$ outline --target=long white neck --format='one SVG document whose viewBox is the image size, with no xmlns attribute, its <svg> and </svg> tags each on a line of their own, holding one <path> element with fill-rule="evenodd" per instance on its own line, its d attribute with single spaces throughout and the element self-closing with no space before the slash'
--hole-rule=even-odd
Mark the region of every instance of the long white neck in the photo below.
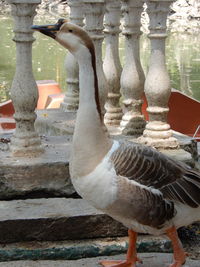
<svg viewBox="0 0 200 267">
<path fill-rule="evenodd" d="M 105 130 L 104 125 L 100 118 L 100 115 L 97 109 L 97 105 L 95 97 L 95 70 L 92 64 L 92 57 L 89 50 L 86 48 L 78 51 L 76 56 L 78 60 L 79 66 L 79 86 L 80 90 L 79 109 L 77 115 L 74 134 L 73 141 L 71 170 L 70 170 L 73 176 L 81 176 L 86 175 L 92 171 L 100 162 L 109 150 L 113 142 L 108 138 L 108 134 Z"/>
<path fill-rule="evenodd" d="M 79 108 L 86 104 L 90 109 L 94 104 L 96 107 L 95 94 L 95 79 L 94 75 L 95 75 L 93 66 L 92 65 L 92 60 L 91 55 L 88 49 L 86 48 L 82 51 L 78 51 L 83 53 L 80 54 L 82 55 L 78 55 L 79 71 L 79 90 L 80 88 Z"/>
</svg>

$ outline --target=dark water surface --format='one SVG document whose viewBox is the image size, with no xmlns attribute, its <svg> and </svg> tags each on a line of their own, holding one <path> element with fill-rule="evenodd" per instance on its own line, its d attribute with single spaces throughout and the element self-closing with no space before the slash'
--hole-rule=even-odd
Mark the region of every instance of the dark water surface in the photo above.
<svg viewBox="0 0 200 267">
<path fill-rule="evenodd" d="M 200 101 L 200 35 L 183 33 L 170 33 L 168 38 L 166 41 L 166 53 L 167 67 L 170 75 L 172 87 L 182 91 L 186 94 Z M 36 40 L 33 45 L 33 71 L 36 80 L 56 80 L 60 85 L 63 91 L 66 91 L 66 75 L 64 66 L 64 62 L 66 54 L 66 50 L 59 45 L 53 40 L 39 33 L 35 33 Z M 15 44 L 12 40 L 13 34 L 13 22 L 11 17 L 2 15 L 0 18 L 0 103 L 10 98 L 9 93 L 15 70 Z M 149 41 L 145 34 L 141 38 L 141 58 L 142 64 L 146 74 L 150 52 Z M 124 41 L 122 37 L 120 40 L 120 54 L 123 65 L 124 57 Z M 50 21 L 41 21 L 39 22 L 34 22 L 40 24 L 47 23 Z"/>
</svg>

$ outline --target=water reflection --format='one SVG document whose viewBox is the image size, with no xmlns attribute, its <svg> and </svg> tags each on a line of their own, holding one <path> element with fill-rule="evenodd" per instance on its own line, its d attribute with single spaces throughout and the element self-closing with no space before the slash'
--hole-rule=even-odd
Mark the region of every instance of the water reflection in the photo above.
<svg viewBox="0 0 200 267">
<path fill-rule="evenodd" d="M 167 51 L 168 55 L 167 60 L 168 68 L 172 82 L 172 86 L 177 89 L 181 88 L 184 93 L 197 99 L 200 100 L 200 63 L 200 35 L 193 35 L 185 33 L 186 34 L 176 33 L 177 34 L 172 33 L 167 41 Z"/>
<path fill-rule="evenodd" d="M 173 88 L 181 90 L 188 95 L 200 100 L 200 36 L 198 35 L 181 34 L 172 32 L 166 42 L 167 66 L 170 76 Z M 55 80 L 60 84 L 63 91 L 66 91 L 66 82 L 65 84 L 66 75 L 64 67 L 64 59 L 67 51 L 61 47 L 53 40 L 38 33 L 35 33 L 36 40 L 33 45 L 33 71 L 36 80 Z M 11 18 L 7 16 L 0 16 L 0 32 L 1 36 L 0 49 L 0 102 L 2 102 L 9 98 L 9 89 L 11 85 L 15 70 L 15 45 L 12 39 L 13 34 L 12 31 L 13 27 Z M 141 60 L 145 72 L 147 72 L 150 53 L 150 43 L 147 37 L 144 34 L 141 38 Z M 123 37 L 120 40 L 120 54 L 122 65 L 124 61 L 124 53 Z M 49 23 L 49 21 L 43 21 L 42 23 Z"/>
</svg>

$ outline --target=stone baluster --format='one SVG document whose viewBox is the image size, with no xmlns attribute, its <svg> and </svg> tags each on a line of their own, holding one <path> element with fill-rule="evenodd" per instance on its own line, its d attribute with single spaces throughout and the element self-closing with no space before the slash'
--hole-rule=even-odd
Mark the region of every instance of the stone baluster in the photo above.
<svg viewBox="0 0 200 267">
<path fill-rule="evenodd" d="M 121 87 L 123 98 L 123 110 L 124 114 L 120 126 L 123 134 L 128 135 L 132 135 L 135 137 L 141 136 L 144 130 L 146 123 L 144 117 L 141 112 L 141 107 L 143 102 L 142 97 L 144 90 L 144 81 L 145 79 L 143 70 L 140 61 L 140 56 L 139 41 L 141 33 L 140 29 L 141 25 L 141 15 L 143 7 L 143 1 L 139 0 L 122 0 L 122 9 L 124 16 L 124 28 L 122 33 L 125 37 L 125 62 L 121 77 Z"/>
<path fill-rule="evenodd" d="M 14 18 L 15 23 L 14 30 L 15 35 L 13 39 L 16 43 L 16 70 L 11 89 L 11 97 L 14 105 L 15 111 L 14 117 L 16 122 L 16 129 L 11 140 L 10 148 L 14 156 L 36 156 L 44 151 L 41 145 L 41 141 L 34 128 L 34 124 L 36 117 L 35 109 L 37 104 L 38 94 L 37 86 L 32 71 L 32 44 L 35 39 L 33 37 L 31 27 L 33 23 L 33 19 L 36 13 L 35 10 L 37 6 L 42 1 L 38 0 L 7 0 L 11 5 L 12 11 L 12 15 Z"/>
<path fill-rule="evenodd" d="M 64 98 L 63 102 L 61 104 L 60 108 L 64 111 L 75 111 L 78 109 L 79 101 L 79 69 L 78 64 L 76 60 L 73 55 L 69 52 L 68 51 L 65 61 L 65 66 L 67 77 L 66 81 L 67 85 L 67 91 Z M 83 20 L 84 19 L 83 8 L 82 0 L 68 0 L 68 4 L 70 7 L 70 21 L 75 24 L 81 27 L 84 25 Z"/>
<path fill-rule="evenodd" d="M 106 125 L 115 126 L 119 126 L 123 114 L 121 108 L 119 104 L 120 94 L 120 81 L 121 73 L 122 69 L 119 57 L 119 36 L 120 30 L 119 30 L 121 14 L 121 7 L 120 0 L 108 0 L 106 4 L 105 23 L 105 31 L 104 29 L 105 37 L 105 45 L 106 43 L 105 57 L 103 65 L 104 72 L 108 83 L 108 96 L 105 108 L 106 108 L 106 113 L 104 119 Z"/>
<path fill-rule="evenodd" d="M 95 48 L 96 56 L 96 64 L 98 80 L 101 107 L 103 115 L 105 113 L 105 109 L 104 106 L 107 98 L 108 90 L 108 86 L 103 69 L 102 54 L 102 43 L 104 38 L 103 29 L 103 21 L 105 10 L 105 4 L 104 0 L 84 0 L 83 3 L 84 1 L 85 21 L 86 26 L 85 28 L 90 35 L 93 40 Z"/>
<path fill-rule="evenodd" d="M 173 134 L 169 124 L 167 122 L 167 114 L 169 110 L 168 105 L 168 101 L 171 93 L 171 89 L 169 76 L 166 68 L 165 57 L 165 40 L 167 36 L 166 31 L 166 22 L 170 4 L 172 3 L 172 0 L 145 0 L 148 6 L 147 11 L 150 18 L 150 24 L 149 28 L 150 32 L 148 36 L 151 42 L 151 54 L 149 68 L 145 83 L 145 93 L 147 98 L 148 104 L 147 110 L 149 115 L 149 121 L 146 126 L 143 136 L 139 138 L 139 142 L 158 148 L 176 148 L 178 145 L 178 141 L 172 136 Z"/>
</svg>

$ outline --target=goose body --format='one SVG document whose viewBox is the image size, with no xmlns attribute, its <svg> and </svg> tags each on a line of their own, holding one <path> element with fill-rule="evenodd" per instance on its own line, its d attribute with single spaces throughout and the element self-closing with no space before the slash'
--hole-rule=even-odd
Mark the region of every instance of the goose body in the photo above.
<svg viewBox="0 0 200 267">
<path fill-rule="evenodd" d="M 70 171 L 72 182 L 77 192 L 93 206 L 103 211 L 129 228 L 130 246 L 128 252 L 126 262 L 110 262 L 104 261 L 100 263 L 104 266 L 131 267 L 139 260 L 136 255 L 136 249 L 135 245 L 137 232 L 157 235 L 165 233 L 172 241 L 175 261 L 170 267 L 178 267 L 184 264 L 186 256 L 181 246 L 177 236 L 176 229 L 180 227 L 191 223 L 200 220 L 200 174 L 182 163 L 178 163 L 152 148 L 131 142 L 111 140 L 103 122 L 98 95 L 98 84 L 97 79 L 94 46 L 88 34 L 81 28 L 63 20 L 59 20 L 56 25 L 38 26 L 33 26 L 34 29 L 52 37 L 71 52 L 76 58 L 79 64 L 80 103 L 76 121 L 72 147 L 72 154 L 70 164 Z"/>
<path fill-rule="evenodd" d="M 200 193 L 197 192 L 200 190 L 200 179 L 197 173 L 193 171 L 186 166 L 180 165 L 151 148 L 142 146 L 135 143 L 114 141 L 111 148 L 102 160 L 93 171 L 86 175 L 78 177 L 72 175 L 72 181 L 75 188 L 78 193 L 95 207 L 103 211 L 129 228 L 137 232 L 158 235 L 165 233 L 167 229 L 173 226 L 177 228 L 190 224 L 193 222 L 200 220 Z M 192 188 L 194 193 L 190 195 L 187 191 L 187 185 Z M 183 189 L 185 194 L 180 195 Z M 195 180 L 192 182 L 192 174 Z M 186 176 L 191 174 L 191 178 Z M 186 189 L 181 184 L 185 184 Z M 177 176 L 174 177 L 175 172 Z"/>
</svg>

